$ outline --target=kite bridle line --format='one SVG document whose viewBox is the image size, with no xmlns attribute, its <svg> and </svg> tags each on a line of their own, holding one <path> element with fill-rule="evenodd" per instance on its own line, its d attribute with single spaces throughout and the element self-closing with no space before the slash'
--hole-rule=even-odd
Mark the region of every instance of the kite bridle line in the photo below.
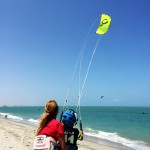
<svg viewBox="0 0 150 150">
<path fill-rule="evenodd" d="M 103 36 L 98 36 L 98 38 L 94 48 L 93 51 L 90 61 L 88 66 L 87 71 L 84 78 L 84 81 L 80 90 L 79 91 L 78 102 L 76 110 L 76 113 L 78 108 L 79 108 L 79 112 L 80 122 L 80 129 L 82 129 L 81 114 L 80 106 L 81 98 L 83 92 L 83 88 L 84 89 L 88 74 L 93 60 L 96 50 L 100 41 L 101 41 L 102 37 Z M 80 73 L 79 74 L 80 76 Z"/>
<path fill-rule="evenodd" d="M 76 62 L 72 75 L 70 81 L 68 85 L 68 87 L 67 91 L 66 96 L 63 107 L 62 112 L 60 118 L 60 122 L 62 120 L 62 116 L 66 105 L 68 100 L 68 98 L 70 91 L 72 83 L 74 77 L 75 71 L 77 67 L 81 54 L 81 50 L 80 53 Z"/>
<path fill-rule="evenodd" d="M 65 102 L 64 103 L 62 112 L 60 117 L 60 121 L 61 121 L 65 108 L 66 105 L 68 101 L 68 96 L 69 96 L 72 83 L 76 69 L 79 62 L 80 60 L 79 69 L 79 87 L 78 100 L 76 109 L 76 113 L 79 109 L 80 126 L 80 130 L 82 130 L 81 112 L 80 106 L 81 98 L 85 84 L 85 83 L 87 79 L 88 73 L 90 69 L 94 55 L 100 40 L 100 39 L 99 35 L 96 43 L 95 46 L 95 47 L 92 54 L 91 59 L 89 63 L 88 67 L 84 80 L 82 87 L 81 86 L 81 80 L 80 78 L 81 74 L 82 60 L 85 49 L 86 46 L 89 40 L 94 34 L 91 36 L 89 36 L 90 32 L 92 29 L 94 25 L 99 17 L 98 16 L 92 24 L 88 32 L 83 44 L 77 60 L 72 74 L 71 79 L 68 86 Z"/>
<path fill-rule="evenodd" d="M 77 67 L 79 60 L 81 56 L 82 51 L 80 51 L 80 53 L 76 62 L 72 75 L 70 81 L 68 85 L 68 87 L 66 95 L 66 99 L 65 99 L 62 111 L 60 118 L 60 122 L 61 121 L 64 110 L 68 100 L 68 98 L 70 91 L 72 83 L 74 77 L 75 71 Z"/>
<path fill-rule="evenodd" d="M 90 31 L 91 31 L 94 25 L 99 17 L 97 17 L 92 24 L 88 32 L 84 41 L 81 49 L 78 57 L 73 71 L 69 85 L 67 91 L 66 98 L 64 103 L 64 107 L 62 108 L 64 108 L 68 100 L 68 96 L 69 96 L 72 83 L 76 69 L 80 59 L 80 68 L 79 72 L 81 72 L 81 64 L 84 51 L 85 48 L 89 40 L 92 36 L 89 38 Z M 80 86 L 80 82 L 79 80 L 79 84 Z M 80 76 L 79 79 L 80 81 Z"/>
<path fill-rule="evenodd" d="M 95 45 L 95 47 L 92 54 L 91 59 L 89 63 L 89 65 L 86 73 L 85 76 L 83 84 L 80 91 L 80 84 L 79 85 L 79 92 L 78 101 L 77 108 L 79 107 L 80 123 L 81 127 L 80 125 L 80 129 L 82 129 L 81 114 L 80 110 L 80 106 L 81 98 L 83 91 L 87 78 L 92 62 L 94 56 L 98 45 L 100 41 L 102 38 L 102 36 L 99 36 Z M 100 29 L 99 26 L 97 30 L 96 33 L 101 35 L 106 33 L 108 31 L 111 21 L 111 17 L 105 14 L 102 14 L 101 16 L 100 27 L 102 27 L 102 29 Z M 81 69 L 81 65 L 82 59 L 81 57 L 80 63 L 80 67 Z M 106 28 L 105 25 L 103 28 L 103 25 L 107 24 L 108 24 Z M 80 70 L 79 72 L 79 81 L 80 79 Z M 108 18 L 103 18 L 106 17 Z M 80 83 L 80 81 L 78 82 Z"/>
<path fill-rule="evenodd" d="M 79 73 L 79 90 L 78 97 L 78 101 L 76 109 L 76 113 L 79 107 L 79 111 L 80 123 L 80 130 L 84 130 L 82 128 L 81 113 L 80 105 L 81 93 L 81 75 L 82 61 L 83 56 L 85 49 L 85 48 L 87 44 L 90 39 L 94 34 L 89 37 L 89 34 L 91 30 L 97 19 L 96 17 L 96 19 L 92 25 L 88 33 L 85 41 L 84 42 L 83 47 L 82 45 L 81 56 L 80 60 Z"/>
</svg>

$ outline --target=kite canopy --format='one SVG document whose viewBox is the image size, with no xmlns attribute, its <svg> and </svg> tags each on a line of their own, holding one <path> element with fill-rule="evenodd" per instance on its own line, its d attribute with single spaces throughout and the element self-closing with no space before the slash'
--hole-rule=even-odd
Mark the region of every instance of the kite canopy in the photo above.
<svg viewBox="0 0 150 150">
<path fill-rule="evenodd" d="M 106 14 L 102 14 L 101 17 L 100 23 L 96 32 L 98 34 L 105 34 L 109 29 L 111 22 L 111 17 Z"/>
</svg>

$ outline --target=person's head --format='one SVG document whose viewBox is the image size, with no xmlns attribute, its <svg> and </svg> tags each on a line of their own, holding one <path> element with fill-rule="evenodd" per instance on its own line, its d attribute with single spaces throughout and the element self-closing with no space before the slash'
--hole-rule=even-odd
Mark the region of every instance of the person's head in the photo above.
<svg viewBox="0 0 150 150">
<path fill-rule="evenodd" d="M 45 106 L 45 113 L 49 115 L 51 119 L 52 118 L 56 118 L 56 117 L 58 113 L 59 108 L 55 100 L 51 100 L 47 102 Z"/>
<path fill-rule="evenodd" d="M 45 105 L 45 114 L 44 112 L 39 121 L 39 127 L 37 131 L 37 135 L 40 131 L 50 120 L 55 119 L 56 119 L 59 109 L 59 108 L 56 101 L 54 100 L 49 100 Z"/>
<path fill-rule="evenodd" d="M 71 109 L 68 110 L 64 113 L 62 117 L 62 121 L 65 126 L 69 128 L 73 128 L 73 126 L 77 124 L 77 115 L 75 111 Z"/>
</svg>

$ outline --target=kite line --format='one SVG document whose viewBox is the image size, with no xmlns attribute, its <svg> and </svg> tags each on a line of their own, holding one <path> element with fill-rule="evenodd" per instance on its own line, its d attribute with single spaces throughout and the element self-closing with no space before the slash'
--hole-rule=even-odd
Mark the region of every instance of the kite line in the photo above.
<svg viewBox="0 0 150 150">
<path fill-rule="evenodd" d="M 60 119 L 61 121 L 62 117 L 66 104 L 68 100 L 68 98 L 70 91 L 72 83 L 75 73 L 75 71 L 78 65 L 78 63 L 80 63 L 79 66 L 79 87 L 78 100 L 77 102 L 76 113 L 79 109 L 80 125 L 80 129 L 82 130 L 81 113 L 80 107 L 81 97 L 83 93 L 83 89 L 84 89 L 88 74 L 91 67 L 92 62 L 97 48 L 100 41 L 101 41 L 102 37 L 102 36 L 99 36 L 104 34 L 109 30 L 109 29 L 111 22 L 111 17 L 106 14 L 102 14 L 101 17 L 99 25 L 96 31 L 96 34 L 100 35 L 98 36 L 98 37 L 92 53 L 91 59 L 90 59 L 88 67 L 84 78 L 82 86 L 81 85 L 81 71 L 83 55 L 85 50 L 85 48 L 88 42 L 92 36 L 89 36 L 92 29 L 97 19 L 96 17 L 96 19 L 91 26 L 88 32 L 83 44 L 77 60 L 71 77 L 68 87 L 65 101 L 63 107 L 63 108 Z"/>
</svg>

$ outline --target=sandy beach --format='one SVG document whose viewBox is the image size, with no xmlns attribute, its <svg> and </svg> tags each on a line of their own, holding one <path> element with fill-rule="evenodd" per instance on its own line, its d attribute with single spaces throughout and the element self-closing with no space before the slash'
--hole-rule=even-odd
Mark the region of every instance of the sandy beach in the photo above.
<svg viewBox="0 0 150 150">
<path fill-rule="evenodd" d="M 15 149 L 22 150 L 32 150 L 34 137 L 35 135 L 36 127 L 34 126 L 27 125 L 22 123 L 14 122 L 10 120 L 4 118 L 0 118 L 0 144 L 1 148 L 0 149 L 5 150 L 11 149 L 12 150 L 17 150 Z M 91 142 L 83 140 L 84 141 L 79 141 L 78 144 L 79 150 L 120 150 L 116 148 L 103 145 L 101 145 Z"/>
</svg>

